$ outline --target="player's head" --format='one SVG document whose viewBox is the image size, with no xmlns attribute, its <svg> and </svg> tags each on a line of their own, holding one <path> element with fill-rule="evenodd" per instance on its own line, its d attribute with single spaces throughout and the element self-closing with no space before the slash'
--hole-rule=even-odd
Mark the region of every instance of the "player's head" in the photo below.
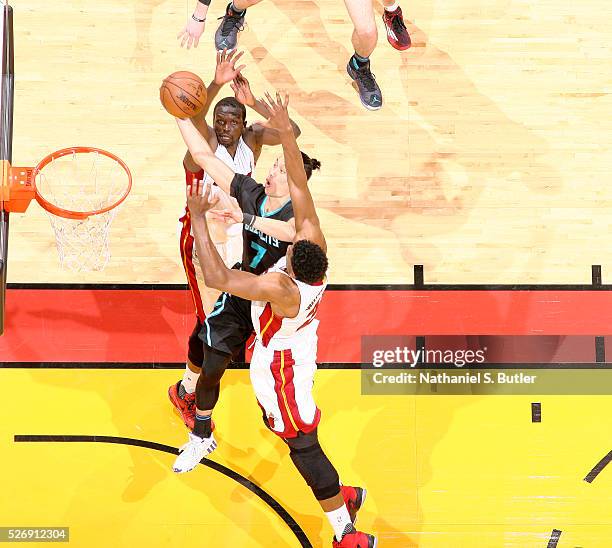
<svg viewBox="0 0 612 548">
<path fill-rule="evenodd" d="M 289 273 L 296 279 L 308 284 L 314 284 L 322 281 L 328 268 L 328 260 L 325 251 L 318 245 L 308 240 L 304 239 L 298 241 L 288 247 L 286 256 Z"/>
<path fill-rule="evenodd" d="M 214 129 L 218 142 L 225 147 L 232 146 L 238 141 L 246 125 L 246 107 L 233 97 L 227 97 L 220 100 L 215 106 L 213 114 L 213 119 Z"/>
<path fill-rule="evenodd" d="M 283 155 L 276 159 L 275 163 L 270 170 L 264 184 L 266 195 L 274 197 L 283 197 L 289 195 L 289 191 L 286 168 Z M 303 163 L 307 178 L 309 180 L 314 170 L 320 169 L 321 164 L 317 159 L 311 158 L 303 152 L 301 152 Z"/>
</svg>

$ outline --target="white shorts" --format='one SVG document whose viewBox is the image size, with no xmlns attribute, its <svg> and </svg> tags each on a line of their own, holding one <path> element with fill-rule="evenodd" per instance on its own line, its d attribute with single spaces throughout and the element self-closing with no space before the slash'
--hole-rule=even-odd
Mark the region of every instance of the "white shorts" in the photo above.
<svg viewBox="0 0 612 548">
<path fill-rule="evenodd" d="M 279 436 L 285 438 L 297 437 L 298 432 L 309 433 L 317 427 L 321 414 L 314 401 L 312 390 L 316 368 L 316 335 L 314 353 L 310 344 L 290 349 L 280 349 L 266 348 L 257 339 L 250 366 L 250 377 L 258 403 L 264 412 L 266 425 Z"/>
</svg>

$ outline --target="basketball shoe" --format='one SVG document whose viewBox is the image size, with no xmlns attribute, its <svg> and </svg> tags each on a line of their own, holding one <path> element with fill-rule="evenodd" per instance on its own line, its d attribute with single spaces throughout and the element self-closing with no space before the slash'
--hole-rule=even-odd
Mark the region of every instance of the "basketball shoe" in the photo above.
<svg viewBox="0 0 612 548">
<path fill-rule="evenodd" d="M 211 453 L 216 449 L 217 445 L 213 434 L 208 438 L 202 438 L 192 433 L 189 433 L 189 441 L 179 448 L 179 454 L 174 463 L 173 467 L 173 471 L 177 473 L 184 473 L 193 470 L 203 458 Z"/>
<path fill-rule="evenodd" d="M 384 10 L 383 19 L 386 29 L 388 42 L 397 50 L 403 51 L 411 47 L 411 39 L 404 22 L 401 8 L 399 6 L 393 11 Z"/>
<path fill-rule="evenodd" d="M 333 548 L 376 548 L 377 544 L 377 540 L 375 536 L 358 531 L 353 528 L 351 531 L 343 536 L 341 541 L 333 540 L 332 543 Z"/>
<path fill-rule="evenodd" d="M 340 486 L 341 493 L 348 510 L 351 521 L 355 526 L 357 517 L 357 513 L 365 501 L 367 493 L 366 489 L 358 487 L 344 486 Z"/>
<path fill-rule="evenodd" d="M 180 381 L 175 384 L 171 385 L 168 390 L 168 395 L 170 400 L 179 413 L 185 425 L 192 431 L 194 427 L 196 409 L 195 402 L 195 393 L 185 393 L 183 398 L 180 397 L 179 392 Z"/>
<path fill-rule="evenodd" d="M 238 14 L 231 9 L 232 2 L 227 6 L 225 15 L 221 18 L 222 20 L 215 34 L 215 46 L 218 51 L 225 50 L 232 50 L 236 48 L 238 32 L 243 30 L 245 18 L 246 10 L 243 11 L 242 14 Z"/>
<path fill-rule="evenodd" d="M 361 102 L 368 110 L 379 110 L 382 106 L 382 93 L 370 69 L 370 62 L 369 60 L 362 67 L 354 67 L 352 58 L 347 65 L 347 71 L 349 75 L 357 85 L 358 90 Z"/>
</svg>

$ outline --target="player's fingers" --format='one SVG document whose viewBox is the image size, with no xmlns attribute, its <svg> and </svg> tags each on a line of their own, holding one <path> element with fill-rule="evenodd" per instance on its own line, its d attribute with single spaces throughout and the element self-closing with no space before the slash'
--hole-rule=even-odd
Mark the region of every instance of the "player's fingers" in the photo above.
<svg viewBox="0 0 612 548">
<path fill-rule="evenodd" d="M 283 105 L 286 109 L 288 107 L 289 99 L 289 95 L 287 91 L 285 91 L 284 94 L 284 101 Z"/>
<path fill-rule="evenodd" d="M 226 59 L 228 62 L 231 61 L 234 56 L 236 52 L 235 48 L 234 50 L 231 50 L 227 55 Z"/>
<path fill-rule="evenodd" d="M 183 35 L 185 33 L 185 29 L 184 29 L 180 31 L 177 36 L 177 39 L 180 39 Z"/>
<path fill-rule="evenodd" d="M 199 36 L 196 36 L 194 39 L 194 47 L 197 47 L 199 43 Z"/>
<path fill-rule="evenodd" d="M 217 51 L 216 54 L 216 61 L 217 67 L 220 63 L 221 55 L 221 52 Z"/>
<path fill-rule="evenodd" d="M 244 64 L 242 65 L 241 65 L 237 68 L 235 70 L 238 74 L 247 66 Z"/>
<path fill-rule="evenodd" d="M 239 51 L 233 59 L 235 65 L 236 61 L 237 62 L 244 53 L 244 51 L 240 51 L 240 53 Z M 237 50 L 233 50 L 233 53 L 237 52 Z"/>
</svg>

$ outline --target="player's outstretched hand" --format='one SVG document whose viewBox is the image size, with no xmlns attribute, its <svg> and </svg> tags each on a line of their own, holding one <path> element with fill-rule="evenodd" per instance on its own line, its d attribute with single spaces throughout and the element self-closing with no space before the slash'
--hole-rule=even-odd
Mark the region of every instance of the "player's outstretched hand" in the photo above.
<svg viewBox="0 0 612 548">
<path fill-rule="evenodd" d="M 233 81 L 230 85 L 231 89 L 234 91 L 235 97 L 240 103 L 246 106 L 253 107 L 255 104 L 255 98 L 251 90 L 249 82 L 242 74 L 239 74 Z"/>
<path fill-rule="evenodd" d="M 228 53 L 227 50 L 217 51 L 217 58 L 214 82 L 218 85 L 223 85 L 234 80 L 240 76 L 240 72 L 245 68 L 245 64 L 236 67 L 236 63 L 244 53 L 243 51 L 237 53 L 237 50 L 233 50 Z"/>
<path fill-rule="evenodd" d="M 209 211 L 209 213 L 213 219 L 217 221 L 222 222 L 228 225 L 232 225 L 243 222 L 243 214 L 241 210 L 236 210 L 224 209 L 222 210 L 213 210 Z"/>
<path fill-rule="evenodd" d="M 198 46 L 199 40 L 205 28 L 205 22 L 197 22 L 190 17 L 182 31 L 177 35 L 177 39 L 181 39 L 181 47 L 187 47 L 187 49 Z"/>
<path fill-rule="evenodd" d="M 187 205 L 192 217 L 203 217 L 207 211 L 211 210 L 219 201 L 219 197 L 213 189 L 211 184 L 204 184 L 202 181 L 198 181 L 194 184 L 187 186 L 187 192 L 186 196 L 187 200 Z"/>
<path fill-rule="evenodd" d="M 266 91 L 266 99 L 261 98 L 261 101 L 265 107 L 268 113 L 268 120 L 263 124 L 266 126 L 275 129 L 280 132 L 289 132 L 293 133 L 293 130 L 288 112 L 289 95 L 285 91 L 282 98 L 280 92 L 276 92 L 276 98 L 274 98 Z"/>
</svg>

